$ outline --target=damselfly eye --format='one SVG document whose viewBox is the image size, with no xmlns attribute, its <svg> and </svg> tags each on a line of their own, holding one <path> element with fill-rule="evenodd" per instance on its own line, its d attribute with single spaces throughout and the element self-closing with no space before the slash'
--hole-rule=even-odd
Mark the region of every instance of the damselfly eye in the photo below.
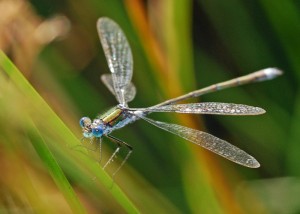
<svg viewBox="0 0 300 214">
<path fill-rule="evenodd" d="M 101 126 L 97 126 L 93 128 L 92 129 L 92 133 L 94 136 L 95 137 L 101 137 L 103 133 L 103 127 Z"/>
<path fill-rule="evenodd" d="M 79 123 L 82 128 L 86 127 L 87 124 L 91 124 L 91 119 L 87 117 L 82 117 L 79 122 Z"/>
</svg>

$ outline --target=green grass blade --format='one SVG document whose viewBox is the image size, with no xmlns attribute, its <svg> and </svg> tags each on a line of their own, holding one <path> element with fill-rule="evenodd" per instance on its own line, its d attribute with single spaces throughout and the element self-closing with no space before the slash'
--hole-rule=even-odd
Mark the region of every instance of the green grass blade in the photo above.
<svg viewBox="0 0 300 214">
<path fill-rule="evenodd" d="M 170 72 L 168 77 L 173 87 L 171 87 L 172 91 L 170 93 L 175 90 L 174 87 L 178 81 L 179 88 L 178 92 L 182 87 L 183 91 L 190 91 L 195 89 L 195 77 L 193 61 L 192 29 L 192 1 L 167 1 L 164 5 L 166 19 L 162 19 L 165 31 L 164 31 L 163 35 L 165 43 L 168 60 L 168 65 Z M 176 78 L 173 80 L 177 82 L 173 82 L 172 78 Z M 182 94 L 182 90 L 180 93 Z"/>
<path fill-rule="evenodd" d="M 29 127 L 28 133 L 29 139 L 30 139 L 35 150 L 47 168 L 49 172 L 56 184 L 63 194 L 71 208 L 74 213 L 86 213 L 86 211 L 77 197 L 71 185 L 68 181 L 59 165 L 58 164 L 55 158 L 49 149 L 46 143 L 40 134 L 35 124 L 31 121 L 31 123 L 30 121 L 31 127 Z"/>
<path fill-rule="evenodd" d="M 137 208 L 134 205 L 116 184 L 112 187 L 112 181 L 104 171 L 99 166 L 96 161 L 91 160 L 88 156 L 80 153 L 79 151 L 74 158 L 74 152 L 72 153 L 70 148 L 60 142 L 68 142 L 69 145 L 79 144 L 78 140 L 75 136 L 48 105 L 34 89 L 3 52 L 0 52 L 0 66 L 6 73 L 17 88 L 24 96 L 24 100 L 29 101 L 30 103 L 30 109 L 24 108 L 24 114 L 28 114 L 30 118 L 35 124 L 39 124 L 39 128 L 40 132 L 45 139 L 44 135 L 48 138 L 55 137 L 55 141 L 47 141 L 47 143 L 52 143 L 51 145 L 59 151 L 65 153 L 65 155 L 72 159 L 71 161 L 78 164 L 76 169 L 85 173 L 90 172 L 85 176 L 92 176 L 104 186 L 106 187 L 116 201 L 129 213 L 139 213 Z M 61 187 L 66 184 L 60 183 Z M 30 124 L 26 124 L 25 126 L 30 126 Z"/>
</svg>

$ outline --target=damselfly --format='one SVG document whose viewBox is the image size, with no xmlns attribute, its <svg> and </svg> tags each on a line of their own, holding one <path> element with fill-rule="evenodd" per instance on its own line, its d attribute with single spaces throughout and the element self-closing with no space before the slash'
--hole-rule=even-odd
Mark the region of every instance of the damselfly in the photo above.
<svg viewBox="0 0 300 214">
<path fill-rule="evenodd" d="M 114 174 L 122 167 L 132 152 L 132 147 L 123 141 L 111 136 L 112 132 L 140 119 L 142 119 L 157 127 L 179 136 L 191 142 L 201 146 L 221 156 L 241 165 L 252 168 L 256 168 L 260 166 L 259 162 L 253 157 L 242 150 L 225 141 L 205 132 L 174 124 L 167 123 L 154 120 L 147 117 L 150 113 L 157 112 L 172 112 L 194 114 L 242 115 L 257 115 L 265 113 L 264 109 L 241 104 L 209 102 L 182 104 L 175 104 L 181 101 L 212 92 L 248 83 L 269 80 L 275 78 L 283 73 L 277 68 L 267 68 L 247 75 L 223 82 L 215 84 L 163 102 L 159 104 L 146 108 L 132 108 L 128 107 L 128 103 L 134 99 L 137 90 L 131 81 L 133 72 L 133 62 L 131 50 L 128 42 L 124 34 L 120 28 L 115 22 L 108 18 L 104 17 L 99 19 L 97 23 L 97 28 L 102 46 L 106 57 L 111 74 L 105 74 L 101 76 L 101 80 L 116 98 L 119 104 L 93 120 L 87 117 L 80 118 L 80 122 L 83 132 L 84 139 L 88 139 L 92 142 L 99 143 L 101 152 L 101 146 L 102 138 L 106 137 L 116 144 L 117 148 L 105 164 L 103 169 L 111 162 L 122 147 L 127 149 L 128 153 Z"/>
</svg>

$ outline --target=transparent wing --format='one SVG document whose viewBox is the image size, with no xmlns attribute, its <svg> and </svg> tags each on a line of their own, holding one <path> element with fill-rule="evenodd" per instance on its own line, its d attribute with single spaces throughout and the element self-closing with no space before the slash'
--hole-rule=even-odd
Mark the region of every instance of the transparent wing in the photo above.
<svg viewBox="0 0 300 214">
<path fill-rule="evenodd" d="M 172 133 L 181 137 L 191 142 L 201 146 L 227 159 L 244 166 L 252 168 L 258 168 L 260 165 L 257 160 L 242 150 L 221 139 L 207 133 L 178 125 L 174 124 L 171 124 L 153 120 L 145 117 L 140 116 L 140 117 L 153 125 Z"/>
<path fill-rule="evenodd" d="M 136 94 L 136 89 L 133 83 L 129 83 L 125 91 L 124 97 L 125 103 L 127 103 L 133 100 Z M 116 96 L 116 94 L 114 90 L 112 75 L 110 74 L 103 74 L 101 77 L 101 79 L 102 81 L 112 94 Z"/>
<path fill-rule="evenodd" d="M 101 80 L 104 84 L 109 90 L 112 94 L 116 96 L 116 92 L 115 94 L 113 83 L 112 76 L 111 74 L 105 74 L 101 75 Z"/>
<path fill-rule="evenodd" d="M 213 102 L 204 102 L 202 103 L 195 103 L 183 104 L 169 105 L 157 107 L 152 107 L 145 109 L 145 111 L 150 112 L 172 112 L 181 113 L 202 114 L 209 114 L 230 115 L 256 115 L 265 113 L 265 110 L 261 108 L 240 104 L 225 103 Z"/>
<path fill-rule="evenodd" d="M 119 26 L 115 22 L 108 18 L 104 17 L 98 20 L 97 25 L 98 32 L 103 49 L 108 63 L 109 68 L 112 74 L 112 78 L 115 95 L 117 99 L 120 104 L 126 105 L 126 101 L 125 97 L 126 91 L 127 90 L 132 78 L 133 68 L 133 62 L 131 50 L 128 42 L 124 34 Z"/>
</svg>

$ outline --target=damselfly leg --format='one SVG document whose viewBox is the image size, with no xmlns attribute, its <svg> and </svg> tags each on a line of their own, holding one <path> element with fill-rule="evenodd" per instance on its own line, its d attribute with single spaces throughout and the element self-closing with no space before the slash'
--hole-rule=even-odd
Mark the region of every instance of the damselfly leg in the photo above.
<svg viewBox="0 0 300 214">
<path fill-rule="evenodd" d="M 133 150 L 133 149 L 130 145 L 125 142 L 118 139 L 110 135 L 107 135 L 107 136 L 112 142 L 116 143 L 117 147 L 113 154 L 110 157 L 106 163 L 103 167 L 104 170 L 113 160 L 119 152 L 122 147 L 126 147 L 128 150 L 128 151 L 125 157 L 122 162 L 117 169 L 113 172 L 112 177 L 118 172 L 128 159 Z"/>
</svg>

